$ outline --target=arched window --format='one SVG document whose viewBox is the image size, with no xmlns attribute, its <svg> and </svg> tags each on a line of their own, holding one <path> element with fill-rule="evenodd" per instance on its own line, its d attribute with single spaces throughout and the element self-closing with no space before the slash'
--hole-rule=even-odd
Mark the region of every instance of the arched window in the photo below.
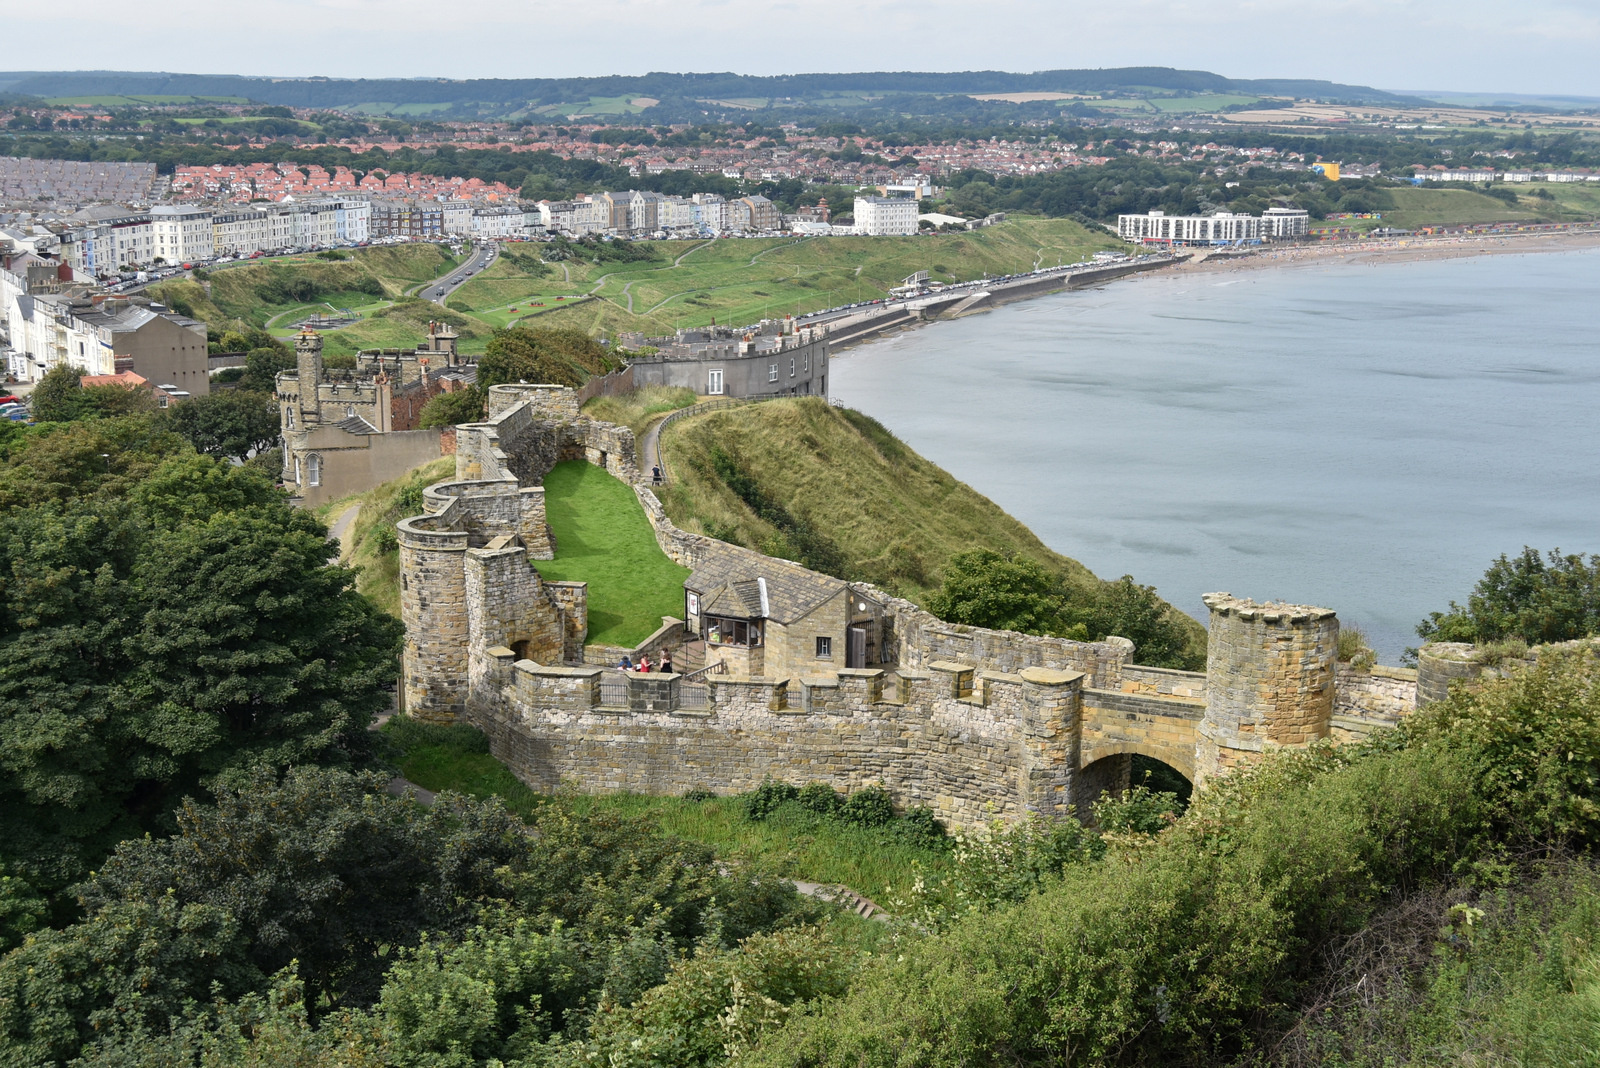
<svg viewBox="0 0 1600 1068">
<path fill-rule="evenodd" d="M 319 454 L 311 454 L 307 459 L 307 484 L 311 486 L 320 486 L 321 462 Z"/>
<path fill-rule="evenodd" d="M 302 484 L 302 468 L 300 458 L 296 457 L 294 461 L 294 481 L 296 485 Z"/>
</svg>

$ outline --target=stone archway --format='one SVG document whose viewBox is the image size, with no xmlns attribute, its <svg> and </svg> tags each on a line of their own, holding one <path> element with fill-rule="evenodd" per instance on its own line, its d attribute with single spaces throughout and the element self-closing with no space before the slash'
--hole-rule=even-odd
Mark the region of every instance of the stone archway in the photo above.
<svg viewBox="0 0 1600 1068">
<path fill-rule="evenodd" d="M 1116 794 L 1127 790 L 1131 784 L 1135 756 L 1147 758 L 1170 769 L 1192 786 L 1194 782 L 1194 752 L 1180 752 L 1146 744 L 1130 742 L 1119 742 L 1085 749 L 1082 754 L 1074 791 L 1074 806 L 1081 818 L 1087 816 L 1090 807 L 1104 790 Z"/>
</svg>

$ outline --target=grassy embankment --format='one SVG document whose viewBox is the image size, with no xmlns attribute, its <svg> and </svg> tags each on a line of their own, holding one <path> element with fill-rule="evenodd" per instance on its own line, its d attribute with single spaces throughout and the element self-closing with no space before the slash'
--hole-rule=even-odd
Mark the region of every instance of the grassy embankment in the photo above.
<svg viewBox="0 0 1600 1068">
<path fill-rule="evenodd" d="M 663 617 L 683 615 L 683 582 L 691 572 L 668 559 L 659 547 L 632 488 L 599 468 L 581 460 L 557 464 L 544 479 L 547 518 L 556 546 L 555 559 L 535 564 L 547 580 L 588 582 L 589 642 L 633 647 L 660 627 Z"/>
<path fill-rule="evenodd" d="M 1589 183 L 1501 183 L 1494 185 L 1497 190 L 1508 190 L 1518 197 L 1514 204 L 1475 187 L 1431 183 L 1422 187 L 1385 189 L 1381 193 L 1393 203 L 1381 209 L 1382 219 L 1347 219 L 1313 220 L 1313 229 L 1334 228 L 1368 231 L 1382 227 L 1413 229 L 1429 226 L 1497 222 L 1563 222 L 1586 221 L 1600 217 L 1600 189 L 1589 188 Z"/>
<path fill-rule="evenodd" d="M 863 578 L 920 604 L 940 587 L 942 570 L 954 555 L 980 547 L 1034 561 L 1078 591 L 1090 591 L 1098 580 L 1081 564 L 1048 548 L 1026 527 L 979 493 L 911 450 L 871 418 L 851 410 L 835 408 L 816 398 L 774 401 L 694 416 L 677 422 L 663 438 L 663 450 L 674 481 L 659 494 L 669 515 L 679 527 L 785 555 L 784 533 L 740 499 L 714 469 L 713 449 L 736 458 L 747 474 L 788 511 L 835 544 L 851 577 Z M 1183 613 L 1170 609 L 1190 637 L 1192 650 L 1204 649 L 1204 628 Z"/>
<path fill-rule="evenodd" d="M 527 264 L 525 258 L 504 256 L 451 297 L 450 307 L 495 325 L 526 319 L 580 327 L 590 332 L 638 330 L 661 335 L 681 326 L 748 322 L 856 301 L 880 298 L 910 274 L 927 269 L 937 281 L 961 281 L 1082 259 L 1101 249 L 1126 247 L 1108 234 L 1089 230 L 1071 220 L 1021 217 L 972 233 L 896 238 L 724 239 L 715 241 L 652 243 L 644 246 L 657 255 L 652 261 L 593 263 L 575 259 L 541 266 Z M 566 308 L 566 301 L 588 294 L 596 298 Z"/>
<path fill-rule="evenodd" d="M 327 260 L 313 255 L 277 259 L 212 270 L 204 282 L 177 278 L 151 287 L 150 294 L 205 321 L 214 337 L 229 329 L 263 327 L 283 338 L 292 333 L 290 324 L 308 315 L 349 309 L 363 320 L 343 330 L 324 333 L 326 355 L 348 354 L 362 348 L 411 347 L 424 338 L 429 319 L 445 319 L 462 334 L 462 351 L 480 351 L 493 330 L 475 319 L 443 311 L 437 305 L 405 297 L 407 291 L 454 268 L 459 261 L 440 246 L 420 243 L 354 250 L 344 260 Z"/>
</svg>

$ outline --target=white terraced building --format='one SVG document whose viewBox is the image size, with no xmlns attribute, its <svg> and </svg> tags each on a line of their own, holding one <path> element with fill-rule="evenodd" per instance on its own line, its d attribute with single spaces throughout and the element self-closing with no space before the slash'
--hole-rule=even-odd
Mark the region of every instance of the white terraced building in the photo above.
<svg viewBox="0 0 1600 1068">
<path fill-rule="evenodd" d="M 1170 216 L 1159 210 L 1153 210 L 1143 215 L 1119 215 L 1118 234 L 1125 241 L 1149 244 L 1214 245 L 1259 243 L 1262 237 L 1262 219 L 1256 216 L 1223 212 L 1199 216 Z"/>
</svg>

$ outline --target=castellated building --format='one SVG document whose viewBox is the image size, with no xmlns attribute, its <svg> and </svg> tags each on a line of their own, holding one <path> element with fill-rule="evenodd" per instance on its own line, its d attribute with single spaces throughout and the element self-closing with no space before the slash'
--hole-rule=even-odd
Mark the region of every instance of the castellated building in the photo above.
<svg viewBox="0 0 1600 1068">
<path fill-rule="evenodd" d="M 1209 594 L 1210 642 L 1205 673 L 1137 666 L 1126 638 L 1084 642 L 953 625 L 869 585 L 844 581 L 673 526 L 639 473 L 632 431 L 583 416 L 573 391 L 559 386 L 503 385 L 490 388 L 487 420 L 456 427 L 456 478 L 426 489 L 423 513 L 398 523 L 404 644 L 403 711 L 426 721 L 471 723 L 486 731 L 494 754 L 536 789 L 624 790 L 675 795 L 696 787 L 735 794 L 773 778 L 800 784 L 818 780 L 842 791 L 881 784 L 901 806 L 925 805 L 958 826 L 1034 813 L 1052 819 L 1084 814 L 1102 790 L 1126 788 L 1134 753 L 1161 759 L 1198 785 L 1275 749 L 1356 740 L 1407 715 L 1419 700 L 1418 672 L 1380 667 L 1362 670 L 1337 662 L 1339 623 L 1331 610 Z M 555 462 L 583 459 L 631 484 L 665 554 L 693 571 L 684 588 L 684 611 L 631 653 L 675 652 L 675 674 L 620 671 L 617 650 L 587 645 L 587 584 L 548 581 L 537 568 L 554 550 L 545 517 L 543 479 Z M 1439 693 L 1462 665 L 1423 657 L 1422 690 Z"/>
<path fill-rule="evenodd" d="M 284 450 L 283 481 L 302 505 L 314 506 L 395 478 L 448 450 L 451 436 L 436 429 L 417 429 L 422 409 L 431 397 L 476 382 L 476 368 L 457 352 L 458 335 L 446 324 L 430 322 L 428 340 L 414 350 L 391 349 L 362 351 L 354 369 L 328 369 L 323 362 L 321 335 L 307 327 L 294 338 L 296 368 L 276 375 L 275 391 L 279 402 Z"/>
</svg>

